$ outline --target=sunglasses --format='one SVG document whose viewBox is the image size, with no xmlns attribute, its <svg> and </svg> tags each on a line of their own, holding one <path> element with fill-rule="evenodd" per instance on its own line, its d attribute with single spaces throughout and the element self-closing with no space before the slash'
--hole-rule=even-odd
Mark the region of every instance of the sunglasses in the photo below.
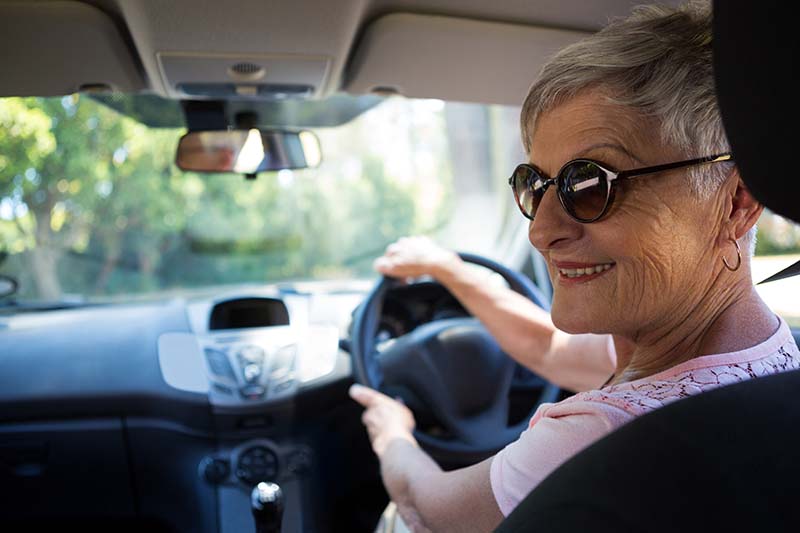
<svg viewBox="0 0 800 533">
<path fill-rule="evenodd" d="M 595 222 L 605 215 L 614 199 L 614 186 L 617 181 L 678 168 L 729 161 L 733 160 L 730 153 L 717 155 L 677 162 L 617 172 L 607 168 L 601 163 L 587 159 L 578 159 L 570 161 L 561 168 L 555 178 L 549 178 L 531 164 L 518 164 L 509 180 L 518 207 L 526 218 L 533 220 L 546 191 L 551 185 L 555 185 L 557 196 L 563 208 L 570 217 L 581 223 Z"/>
</svg>

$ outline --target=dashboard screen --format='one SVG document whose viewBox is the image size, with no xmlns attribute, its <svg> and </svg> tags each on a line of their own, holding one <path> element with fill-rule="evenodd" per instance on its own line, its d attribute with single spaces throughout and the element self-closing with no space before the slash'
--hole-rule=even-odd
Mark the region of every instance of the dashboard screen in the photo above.
<svg viewBox="0 0 800 533">
<path fill-rule="evenodd" d="M 273 298 L 245 298 L 241 299 L 230 300 L 216 304 L 212 310 L 209 322 L 209 330 L 232 329 L 289 325 L 289 317 L 287 308 L 282 300 Z"/>
</svg>

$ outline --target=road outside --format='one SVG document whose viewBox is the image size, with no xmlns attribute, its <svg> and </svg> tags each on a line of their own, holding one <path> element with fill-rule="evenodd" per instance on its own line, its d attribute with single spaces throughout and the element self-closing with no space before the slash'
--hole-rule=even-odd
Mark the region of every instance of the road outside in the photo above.
<svg viewBox="0 0 800 533">
<path fill-rule="evenodd" d="M 766 303 L 779 315 L 783 317 L 792 327 L 800 327 L 800 275 L 791 278 L 756 286 L 757 290 Z M 789 266 L 800 259 L 800 254 L 794 255 L 762 256 L 753 258 L 752 267 L 752 275 L 755 284 Z"/>
</svg>

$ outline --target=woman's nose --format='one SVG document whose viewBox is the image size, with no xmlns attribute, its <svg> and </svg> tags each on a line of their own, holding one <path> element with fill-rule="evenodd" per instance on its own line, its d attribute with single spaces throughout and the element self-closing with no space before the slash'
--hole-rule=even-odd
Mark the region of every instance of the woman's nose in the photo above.
<svg viewBox="0 0 800 533">
<path fill-rule="evenodd" d="M 562 246 L 579 238 L 583 230 L 582 224 L 571 218 L 564 210 L 557 196 L 555 185 L 547 190 L 543 196 L 533 221 L 529 225 L 529 239 L 532 245 L 541 252 Z"/>
</svg>

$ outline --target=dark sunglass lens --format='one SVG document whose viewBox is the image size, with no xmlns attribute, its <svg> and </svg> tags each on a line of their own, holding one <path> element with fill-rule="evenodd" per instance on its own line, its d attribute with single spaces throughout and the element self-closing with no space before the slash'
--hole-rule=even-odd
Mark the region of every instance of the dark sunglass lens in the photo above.
<svg viewBox="0 0 800 533">
<path fill-rule="evenodd" d="M 515 197 L 518 205 L 522 213 L 529 219 L 533 219 L 543 194 L 541 187 L 543 181 L 533 168 L 525 165 L 520 165 L 515 170 L 512 179 L 512 183 Z"/>
<path fill-rule="evenodd" d="M 582 221 L 592 221 L 601 215 L 606 207 L 609 191 L 607 176 L 604 170 L 594 163 L 586 161 L 577 161 L 565 167 L 562 171 L 560 182 L 560 193 L 566 209 L 575 217 Z"/>
</svg>

